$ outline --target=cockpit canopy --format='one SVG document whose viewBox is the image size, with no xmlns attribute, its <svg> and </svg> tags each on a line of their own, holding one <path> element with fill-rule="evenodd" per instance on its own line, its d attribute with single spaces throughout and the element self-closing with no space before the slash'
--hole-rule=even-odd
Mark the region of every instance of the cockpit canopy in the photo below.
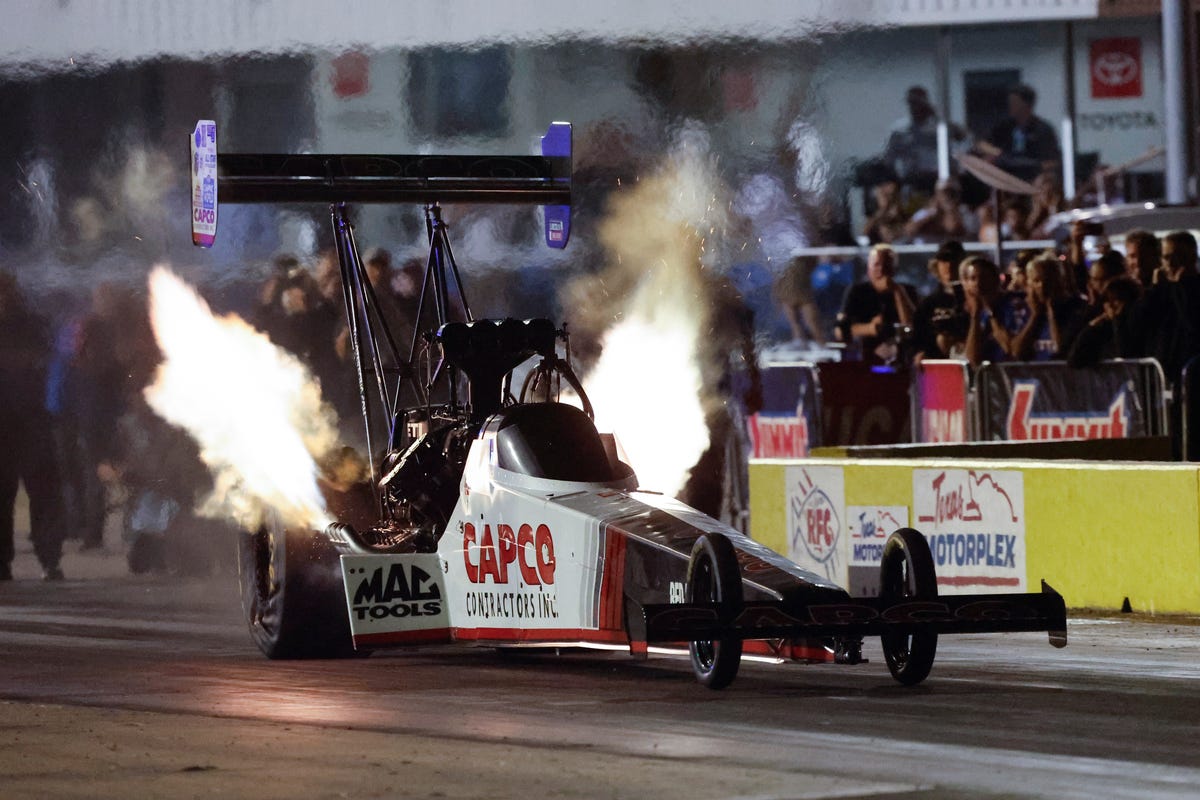
<svg viewBox="0 0 1200 800">
<path fill-rule="evenodd" d="M 605 441 L 586 414 L 575 406 L 559 403 L 531 403 L 508 407 L 495 416 L 488 427 L 496 432 L 497 464 L 499 468 L 532 477 L 562 481 L 603 483 L 626 479 L 632 474 L 631 468 L 617 459 L 614 446 L 606 446 Z"/>
</svg>

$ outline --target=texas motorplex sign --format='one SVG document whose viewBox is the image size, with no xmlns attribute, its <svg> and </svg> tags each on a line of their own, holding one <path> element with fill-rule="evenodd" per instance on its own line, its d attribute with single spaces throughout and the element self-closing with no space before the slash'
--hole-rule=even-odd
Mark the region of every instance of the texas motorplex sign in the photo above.
<svg viewBox="0 0 1200 800">
<path fill-rule="evenodd" d="M 928 539 L 938 577 L 939 591 L 944 593 L 967 592 L 1026 592 L 1024 482 L 1022 472 L 1010 470 L 948 469 L 913 469 L 913 523 Z"/>
</svg>

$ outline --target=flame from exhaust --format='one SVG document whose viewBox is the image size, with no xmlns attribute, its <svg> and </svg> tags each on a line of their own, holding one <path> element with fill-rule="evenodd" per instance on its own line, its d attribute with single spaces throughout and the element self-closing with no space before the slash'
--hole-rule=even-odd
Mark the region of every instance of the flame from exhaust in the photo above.
<svg viewBox="0 0 1200 800">
<path fill-rule="evenodd" d="M 337 445 L 337 425 L 332 410 L 321 401 L 319 385 L 301 362 L 236 315 L 214 316 L 206 302 L 189 286 L 166 268 L 157 266 L 149 277 L 151 322 L 164 359 L 143 395 L 153 410 L 169 422 L 187 430 L 200 445 L 201 456 L 213 474 L 215 487 L 197 511 L 205 516 L 230 518 L 246 528 L 256 528 L 269 508 L 288 527 L 320 528 L 332 522 L 317 482 L 319 461 Z"/>
<path fill-rule="evenodd" d="M 712 308 L 704 262 L 712 253 L 712 235 L 724 229 L 725 202 L 705 144 L 693 140 L 678 147 L 662 169 L 615 197 L 598 233 L 609 257 L 609 264 L 598 283 L 617 296 L 616 323 L 602 335 L 603 354 L 582 381 L 595 407 L 597 428 L 616 433 L 643 487 L 673 496 L 682 490 L 690 471 L 710 442 L 705 417 L 705 375 L 701 365 Z M 584 302 L 598 302 L 598 298 L 583 297 Z"/>
</svg>

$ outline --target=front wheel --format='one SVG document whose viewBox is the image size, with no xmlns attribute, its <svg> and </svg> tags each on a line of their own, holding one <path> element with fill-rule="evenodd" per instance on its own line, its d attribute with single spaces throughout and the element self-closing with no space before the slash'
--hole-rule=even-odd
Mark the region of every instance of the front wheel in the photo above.
<svg viewBox="0 0 1200 800">
<path fill-rule="evenodd" d="M 255 531 L 240 531 L 238 535 L 239 575 L 242 603 L 253 642 L 270 659 L 331 658 L 351 657 L 357 654 L 353 647 L 338 556 L 331 544 L 315 531 L 287 529 L 272 516 Z"/>
<path fill-rule="evenodd" d="M 685 600 L 689 603 L 716 603 L 722 619 L 728 612 L 741 608 L 743 601 L 743 587 L 735 549 L 725 536 L 715 533 L 706 533 L 696 540 L 691 553 L 687 574 Z M 734 680 L 739 669 L 743 645 L 741 638 L 727 637 L 710 641 L 694 641 L 689 643 L 689 654 L 695 676 L 702 685 L 715 690 L 725 688 Z"/>
<path fill-rule="evenodd" d="M 894 532 L 885 544 L 881 560 L 880 595 L 891 602 L 899 602 L 905 599 L 932 600 L 937 598 L 938 592 L 933 558 L 925 537 L 915 529 L 903 528 Z M 889 671 L 898 682 L 905 685 L 915 685 L 927 678 L 935 659 L 937 644 L 937 633 L 922 631 L 909 634 L 884 634 L 881 638 L 884 655 Z"/>
</svg>

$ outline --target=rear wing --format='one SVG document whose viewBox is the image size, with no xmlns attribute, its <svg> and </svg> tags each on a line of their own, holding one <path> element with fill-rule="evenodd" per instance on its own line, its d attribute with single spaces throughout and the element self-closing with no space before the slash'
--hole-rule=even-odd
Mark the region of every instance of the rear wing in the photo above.
<svg viewBox="0 0 1200 800">
<path fill-rule="evenodd" d="M 216 124 L 210 120 L 198 121 L 191 139 L 193 244 L 207 248 L 215 242 L 218 203 L 262 203 L 347 202 L 431 204 L 441 202 L 503 203 L 528 203 L 545 205 L 547 246 L 565 248 L 569 234 L 571 190 L 571 124 L 555 121 L 542 138 L 540 156 L 508 155 L 236 154 L 220 154 L 217 150 Z"/>
</svg>

